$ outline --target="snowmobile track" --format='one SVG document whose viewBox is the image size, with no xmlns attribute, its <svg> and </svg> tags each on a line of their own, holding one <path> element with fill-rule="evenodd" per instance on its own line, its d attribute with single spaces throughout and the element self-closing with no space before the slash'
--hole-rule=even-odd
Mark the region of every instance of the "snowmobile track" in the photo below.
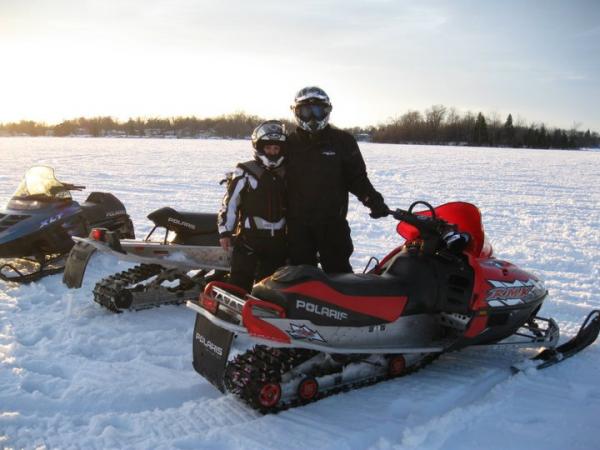
<svg viewBox="0 0 600 450">
<path fill-rule="evenodd" d="M 118 313 L 127 310 L 140 310 L 168 304 L 180 304 L 188 300 L 197 298 L 206 283 L 205 279 L 191 278 L 179 270 L 175 269 L 168 269 L 156 264 L 142 264 L 110 276 L 98 282 L 93 290 L 94 301 L 114 312 Z M 175 287 L 166 287 L 161 284 L 165 282 L 176 282 L 180 283 Z"/>
<path fill-rule="evenodd" d="M 333 386 L 325 390 L 320 390 L 311 400 L 303 400 L 297 395 L 289 401 L 280 401 L 274 406 L 267 408 L 260 404 L 258 400 L 261 387 L 268 383 L 279 383 L 285 373 L 319 353 L 315 351 L 300 349 L 279 349 L 258 345 L 244 353 L 237 356 L 229 363 L 225 375 L 225 386 L 231 392 L 237 395 L 253 408 L 264 414 L 277 412 L 316 401 L 335 394 L 361 388 L 387 380 L 414 373 L 432 362 L 440 356 L 440 354 L 430 354 L 424 357 L 421 361 L 406 368 L 402 373 L 395 375 L 377 375 L 346 384 Z M 340 371 L 336 369 L 332 370 L 320 368 L 311 371 L 310 376 L 316 378 L 326 375 L 334 375 Z"/>
</svg>

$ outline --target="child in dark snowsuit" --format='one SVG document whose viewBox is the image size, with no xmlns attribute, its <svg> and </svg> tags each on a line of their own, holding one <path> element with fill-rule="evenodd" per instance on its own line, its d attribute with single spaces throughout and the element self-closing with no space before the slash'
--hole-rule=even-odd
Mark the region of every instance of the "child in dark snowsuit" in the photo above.
<svg viewBox="0 0 600 450">
<path fill-rule="evenodd" d="M 256 128 L 252 135 L 252 143 L 255 150 L 253 160 L 238 164 L 229 181 L 227 190 L 218 217 L 218 224 L 221 246 L 226 250 L 233 246 L 230 279 L 231 283 L 250 291 L 254 282 L 272 274 L 276 269 L 285 264 L 286 257 L 285 218 L 285 191 L 283 162 L 286 139 L 285 128 L 281 122 L 272 120 L 263 123 Z"/>
</svg>

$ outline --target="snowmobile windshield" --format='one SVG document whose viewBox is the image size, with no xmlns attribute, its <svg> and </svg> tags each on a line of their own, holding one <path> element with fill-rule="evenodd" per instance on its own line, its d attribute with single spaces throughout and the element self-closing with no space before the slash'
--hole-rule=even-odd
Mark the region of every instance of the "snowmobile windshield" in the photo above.
<svg viewBox="0 0 600 450">
<path fill-rule="evenodd" d="M 26 173 L 14 194 L 11 200 L 53 201 L 54 200 L 71 200 L 71 195 L 67 187 L 63 183 L 56 179 L 53 168 L 45 166 L 36 166 L 29 169 Z"/>
<path fill-rule="evenodd" d="M 491 256 L 493 250 L 490 245 L 486 240 L 480 212 L 478 208 L 472 204 L 464 202 L 452 202 L 441 205 L 435 208 L 436 217 L 440 218 L 451 224 L 455 224 L 459 232 L 466 232 L 470 234 L 471 240 L 466 251 L 476 257 L 483 256 Z M 416 228 L 405 222 L 399 222 L 397 226 L 397 232 L 407 240 L 412 240 L 418 238 L 420 233 Z M 418 215 L 430 216 L 432 211 L 424 211 L 415 213 Z"/>
</svg>

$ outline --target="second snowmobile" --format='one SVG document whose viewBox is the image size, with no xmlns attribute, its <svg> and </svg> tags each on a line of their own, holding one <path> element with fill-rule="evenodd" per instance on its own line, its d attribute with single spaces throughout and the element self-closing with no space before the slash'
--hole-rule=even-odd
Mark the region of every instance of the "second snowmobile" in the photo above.
<svg viewBox="0 0 600 450">
<path fill-rule="evenodd" d="M 198 296 L 208 282 L 223 279 L 229 268 L 229 254 L 220 247 L 216 214 L 184 212 L 166 206 L 147 215 L 155 225 L 144 240 L 122 239 L 119 233 L 100 228 L 92 229 L 88 237 L 84 238 L 75 237 L 76 244 L 72 249 L 67 260 L 63 281 L 69 288 L 80 288 L 91 256 L 96 252 L 109 254 L 121 260 L 139 263 L 135 267 L 112 275 L 98 282 L 94 289 L 94 301 L 114 312 L 143 309 L 166 304 L 177 304 Z M 163 230 L 162 238 L 155 237 L 157 229 Z"/>
<path fill-rule="evenodd" d="M 414 372 L 444 353 L 471 346 L 508 345 L 545 348 L 536 361 L 545 367 L 577 352 L 595 340 L 600 330 L 600 311 L 593 311 L 575 339 L 558 347 L 559 329 L 555 321 L 537 315 L 548 293 L 542 280 L 510 263 L 494 257 L 492 248 L 486 240 L 478 208 L 469 203 L 453 202 L 434 208 L 424 202 L 416 202 L 407 210 L 389 211 L 399 222 L 397 230 L 407 241 L 387 255 L 366 273 L 330 275 L 313 266 L 288 266 L 256 284 L 251 293 L 221 282 L 210 283 L 198 300 L 186 304 L 197 313 L 193 342 L 193 363 L 196 370 L 220 390 L 234 393 L 261 412 L 272 412 L 316 400 L 330 394 Z M 235 335 L 245 335 L 256 345 L 229 359 Z M 468 246 L 450 249 L 443 237 L 450 231 L 469 235 Z M 412 212 L 418 204 L 426 205 L 426 211 Z"/>
<path fill-rule="evenodd" d="M 73 245 L 72 236 L 86 236 L 92 227 L 102 227 L 112 231 L 118 231 L 121 236 L 134 238 L 133 226 L 123 204 L 112 194 L 103 192 L 92 192 L 82 204 L 72 200 L 70 192 L 83 190 L 85 187 L 59 181 L 55 176 L 53 168 L 46 166 L 34 166 L 27 171 L 17 189 L 4 210 L 0 211 L 0 279 L 6 281 L 29 282 L 63 270 L 65 257 Z"/>
</svg>

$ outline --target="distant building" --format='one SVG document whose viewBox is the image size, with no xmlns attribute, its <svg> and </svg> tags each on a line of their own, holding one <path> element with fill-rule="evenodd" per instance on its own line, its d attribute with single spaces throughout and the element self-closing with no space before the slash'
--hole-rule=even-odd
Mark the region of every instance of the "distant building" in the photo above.
<svg viewBox="0 0 600 450">
<path fill-rule="evenodd" d="M 126 132 L 121 130 L 112 129 L 107 131 L 106 132 L 105 136 L 110 137 L 125 137 L 127 136 Z"/>
<path fill-rule="evenodd" d="M 91 137 L 91 135 L 87 129 L 86 128 L 78 127 L 72 134 L 72 136 L 83 137 Z"/>
<path fill-rule="evenodd" d="M 145 129 L 144 130 L 144 136 L 149 137 L 162 137 L 162 130 L 157 128 L 147 128 Z"/>
</svg>

